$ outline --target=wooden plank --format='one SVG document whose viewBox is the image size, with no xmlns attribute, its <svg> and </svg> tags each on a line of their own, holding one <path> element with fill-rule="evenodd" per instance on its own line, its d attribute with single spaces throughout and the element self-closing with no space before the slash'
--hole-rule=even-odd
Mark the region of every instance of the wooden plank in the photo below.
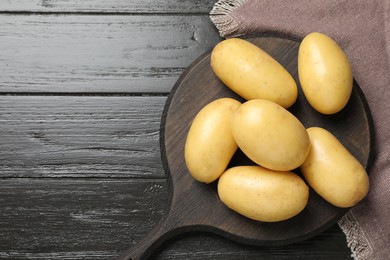
<svg viewBox="0 0 390 260">
<path fill-rule="evenodd" d="M 31 179 L 19 178 L 15 179 L 0 179 L 0 259 L 112 259 L 129 245 L 142 238 L 153 227 L 163 214 L 167 199 L 166 186 L 165 180 L 132 180 L 86 179 L 82 180 L 66 179 Z"/>
<path fill-rule="evenodd" d="M 0 92 L 11 93 L 29 92 L 42 93 L 54 92 L 61 93 L 101 92 L 118 93 L 165 93 L 169 92 L 181 73 L 193 60 L 216 44 L 220 39 L 208 16 L 187 15 L 189 16 L 125 15 L 16 15 L 1 14 L 0 19 L 0 72 Z"/>
<path fill-rule="evenodd" d="M 0 96 L 0 177 L 111 177 L 160 178 L 165 176 L 161 160 L 159 141 L 161 114 L 166 100 L 164 96 L 148 97 L 118 96 Z"/>
<path fill-rule="evenodd" d="M 167 199 L 167 185 L 165 180 L 147 180 L 71 179 L 0 179 L 0 259 L 113 259 L 128 247 L 134 245 L 141 239 L 155 226 L 164 213 Z M 278 247 L 253 247 L 232 242 L 209 233 L 190 233 L 174 238 L 156 251 L 152 259 L 239 259 L 243 258 L 258 259 L 297 259 L 350 259 L 350 252 L 346 245 L 345 235 L 335 226 L 318 236 L 294 245 Z"/>
<path fill-rule="evenodd" d="M 176 0 L 166 0 L 162 1 L 154 0 L 112 0 L 108 1 L 100 0 L 19 0 L 1 0 L 0 11 L 7 12 L 67 12 L 88 13 L 92 12 L 111 13 L 180 13 L 209 13 L 216 0 L 204 0 L 200 1 L 196 0 L 188 0 L 184 1 Z"/>
</svg>

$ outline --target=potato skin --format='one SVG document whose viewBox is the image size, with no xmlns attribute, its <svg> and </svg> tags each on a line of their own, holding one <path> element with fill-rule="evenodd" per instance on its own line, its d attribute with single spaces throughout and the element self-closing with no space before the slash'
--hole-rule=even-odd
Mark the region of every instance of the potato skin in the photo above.
<svg viewBox="0 0 390 260">
<path fill-rule="evenodd" d="M 333 114 L 338 112 L 343 109 L 350 99 L 353 85 L 353 78 L 351 66 L 346 55 L 334 40 L 322 33 L 315 32 L 307 35 L 300 44 L 298 55 L 298 70 L 299 80 L 305 97 L 314 109 L 323 114 Z"/>
<path fill-rule="evenodd" d="M 215 181 L 225 170 L 232 157 L 237 149 L 237 145 L 231 133 L 231 123 L 233 111 L 241 104 L 239 101 L 229 98 L 222 98 L 211 102 L 200 110 L 195 117 L 191 125 L 186 139 L 184 155 L 187 167 L 191 175 L 198 181 L 208 183 Z"/>
<path fill-rule="evenodd" d="M 288 219 L 296 215 L 302 211 L 307 204 L 309 195 L 309 188 L 299 176 L 291 172 L 280 172 L 269 170 L 260 166 L 238 166 L 229 169 L 221 176 L 218 182 L 218 194 L 222 202 L 228 207 L 244 216 L 258 221 L 269 222 L 275 222 Z"/>
<path fill-rule="evenodd" d="M 289 171 L 299 167 L 305 160 L 310 148 L 310 141 L 305 128 L 297 118 L 287 110 L 275 103 L 271 101 L 260 99 L 256 99 L 244 102 L 234 113 L 232 127 L 233 136 L 241 150 L 253 161 L 258 164 L 269 169 L 280 171 Z"/>
<path fill-rule="evenodd" d="M 270 100 L 275 102 L 286 108 L 290 106 L 296 101 L 298 93 L 296 82 L 286 69 L 267 53 L 255 45 L 245 40 L 237 38 L 230 38 L 217 44 L 212 51 L 211 56 L 211 67 L 219 79 L 228 87 L 246 100 L 256 99 L 258 98 Z"/>
<path fill-rule="evenodd" d="M 369 178 L 364 168 L 356 158 L 339 142 L 335 136 L 325 129 L 317 127 L 312 127 L 307 129 L 311 142 L 311 146 L 309 154 L 306 160 L 300 168 L 303 175 L 309 185 L 322 197 L 330 203 L 338 207 L 347 208 L 353 206 L 364 198 L 367 194 L 369 190 Z"/>
</svg>

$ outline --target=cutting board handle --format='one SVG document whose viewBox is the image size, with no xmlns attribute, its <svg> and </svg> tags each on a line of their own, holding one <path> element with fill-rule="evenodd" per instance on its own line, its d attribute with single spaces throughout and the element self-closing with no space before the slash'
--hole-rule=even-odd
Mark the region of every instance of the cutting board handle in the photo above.
<svg viewBox="0 0 390 260">
<path fill-rule="evenodd" d="M 167 213 L 167 217 L 163 218 L 156 226 L 153 230 L 149 232 L 145 238 L 135 245 L 124 252 L 119 256 L 118 260 L 140 260 L 147 259 L 154 251 L 156 249 L 166 241 L 171 238 L 188 230 L 188 227 L 186 228 L 179 222 L 175 220 L 173 215 Z"/>
</svg>

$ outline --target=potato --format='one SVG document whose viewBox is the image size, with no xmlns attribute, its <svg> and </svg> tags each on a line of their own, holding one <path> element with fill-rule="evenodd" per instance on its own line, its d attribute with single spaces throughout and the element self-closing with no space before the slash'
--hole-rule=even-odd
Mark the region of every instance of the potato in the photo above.
<svg viewBox="0 0 390 260">
<path fill-rule="evenodd" d="M 231 133 L 231 123 L 233 112 L 241 103 L 239 101 L 229 98 L 220 98 L 208 104 L 199 111 L 192 123 L 188 133 L 185 145 L 185 162 L 190 173 L 197 181 L 208 183 L 215 181 L 225 170 L 232 157 L 237 149 L 237 145 Z"/>
<path fill-rule="evenodd" d="M 302 179 L 297 175 L 291 172 L 282 172 L 274 171 L 258 166 L 237 166 L 227 170 L 220 178 L 218 182 L 218 194 L 221 200 L 226 206 L 239 213 L 247 217 L 258 221 L 269 222 L 274 222 L 288 219 L 300 213 L 305 207 L 308 201 L 309 193 L 308 187 Z"/>
<path fill-rule="evenodd" d="M 338 112 L 343 109 L 350 99 L 353 83 L 353 78 L 351 66 L 346 55 L 333 39 L 321 33 L 315 32 L 306 36 L 300 45 L 298 55 L 298 71 L 299 79 L 304 95 L 312 107 L 319 112 L 323 114 L 333 114 Z"/>
<path fill-rule="evenodd" d="M 366 196 L 369 190 L 369 178 L 364 168 L 356 158 L 339 142 L 335 136 L 325 129 L 317 127 L 307 129 L 311 142 L 311 146 L 309 154 L 306 160 L 300 168 L 303 175 L 309 185 L 322 197 L 330 203 L 336 206 L 344 208 L 350 207 L 356 204 Z"/>
<path fill-rule="evenodd" d="M 260 98 L 270 100 L 275 102 L 286 108 L 290 106 L 296 101 L 298 92 L 296 83 L 288 71 L 271 56 L 255 45 L 245 40 L 235 38 L 231 38 L 221 42 L 215 46 L 211 54 L 211 67 L 219 79 L 228 87 L 242 97 L 247 100 Z"/>
<path fill-rule="evenodd" d="M 305 128 L 297 118 L 287 110 L 281 106 L 271 101 L 259 99 L 244 102 L 233 114 L 232 127 L 233 136 L 239 147 L 251 160 L 260 165 L 269 169 L 280 171 L 288 171 L 297 168 L 303 163 L 307 156 L 310 148 L 310 141 Z"/>
</svg>

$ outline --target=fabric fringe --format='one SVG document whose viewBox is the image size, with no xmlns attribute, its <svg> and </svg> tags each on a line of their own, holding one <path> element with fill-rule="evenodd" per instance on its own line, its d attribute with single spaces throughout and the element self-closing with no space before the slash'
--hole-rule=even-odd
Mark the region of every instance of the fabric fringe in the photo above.
<svg viewBox="0 0 390 260">
<path fill-rule="evenodd" d="M 220 0 L 215 3 L 213 8 L 210 13 L 210 18 L 219 31 L 221 37 L 226 37 L 235 34 L 236 30 L 238 29 L 238 25 L 230 15 L 232 12 L 244 4 L 247 0 Z"/>
<path fill-rule="evenodd" d="M 367 239 L 362 230 L 356 221 L 351 211 L 350 211 L 342 217 L 338 222 L 338 224 L 346 236 L 348 245 L 352 252 L 352 257 L 356 260 L 366 260 L 371 259 L 372 250 L 369 243 L 368 243 Z"/>
</svg>

